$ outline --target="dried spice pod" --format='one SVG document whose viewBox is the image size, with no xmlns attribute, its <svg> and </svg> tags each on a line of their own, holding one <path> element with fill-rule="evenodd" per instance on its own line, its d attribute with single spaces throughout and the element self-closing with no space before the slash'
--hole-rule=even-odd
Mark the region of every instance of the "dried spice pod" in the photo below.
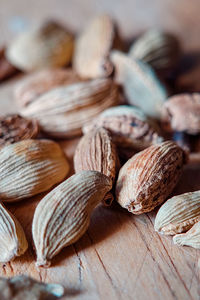
<svg viewBox="0 0 200 300">
<path fill-rule="evenodd" d="M 12 214 L 8 212 L 4 206 L 0 203 L 0 262 L 2 263 L 6 263 L 14 259 L 15 257 L 20 256 L 25 253 L 28 247 L 28 244 L 23 229 L 18 221 Z"/>
<path fill-rule="evenodd" d="M 24 275 L 21 275 L 10 278 L 0 278 L 0 298 L 3 300 L 20 300 L 24 299 L 29 300 L 54 300 L 64 295 L 64 287 L 59 284 L 48 284 L 37 281 L 34 279 L 30 277 Z"/>
<path fill-rule="evenodd" d="M 54 21 L 50 21 L 43 24 L 39 27 L 35 29 L 32 29 L 22 34 L 14 40 L 8 48 L 6 52 L 6 56 L 9 62 L 21 70 L 26 71 L 32 71 L 50 67 L 60 67 L 66 65 L 70 62 L 72 56 L 73 48 L 73 37 L 64 27 Z"/>
<path fill-rule="evenodd" d="M 158 145 L 154 145 L 140 152 L 127 161 L 125 165 L 120 170 L 116 186 L 116 199 L 119 204 L 134 214 L 140 214 L 151 211 L 165 200 L 172 191 L 177 183 L 182 173 L 184 161 L 184 153 L 182 149 L 177 146 L 174 142 L 168 141 Z"/>
<path fill-rule="evenodd" d="M 24 107 L 28 105 L 41 95 L 46 92 L 56 87 L 60 86 L 74 83 L 80 81 L 78 77 L 72 69 L 51 68 L 46 70 L 38 71 L 24 78 L 18 82 L 15 88 L 14 92 L 14 96 L 19 107 Z"/>
<path fill-rule="evenodd" d="M 75 172 L 77 173 L 83 170 L 91 170 L 98 171 L 102 173 L 111 178 L 113 183 L 114 183 L 118 167 L 118 158 L 115 145 L 112 140 L 111 136 L 107 130 L 103 128 L 100 128 L 92 130 L 82 137 L 76 149 L 74 156 L 74 164 Z"/>
<path fill-rule="evenodd" d="M 49 267 L 53 257 L 61 251 L 61 249 L 77 241 L 85 232 L 89 226 L 90 216 L 96 206 L 101 202 L 112 187 L 112 180 L 100 172 L 92 171 L 83 171 L 72 176 L 62 183 L 49 193 L 41 200 L 36 209 L 33 220 L 32 229 L 33 238 L 37 254 L 37 261 L 36 265 L 39 266 Z"/>
<path fill-rule="evenodd" d="M 156 216 L 154 227 L 157 232 L 167 235 L 174 235 L 178 233 L 184 232 L 190 229 L 194 224 L 200 220 L 200 190 L 195 192 L 191 192 L 182 194 L 171 198 L 166 201 L 161 207 L 158 212 Z"/>
<path fill-rule="evenodd" d="M 27 139 L 36 138 L 39 132 L 39 127 L 37 121 L 33 120 L 29 120 L 16 114 L 12 114 L 10 115 L 0 116 L 0 147 Z"/>
<path fill-rule="evenodd" d="M 167 93 L 166 90 L 150 66 L 136 59 L 131 58 L 127 55 L 119 51 L 116 50 L 111 52 L 111 61 L 113 62 L 115 69 L 115 78 L 116 82 L 122 85 L 129 104 L 138 106 L 147 116 L 155 118 L 160 120 L 161 114 L 161 110 L 164 103 L 167 97 Z"/>
<path fill-rule="evenodd" d="M 200 93 L 194 93 L 192 94 L 181 94 L 170 97 L 165 103 L 163 107 L 162 114 L 162 118 L 163 128 L 168 131 L 183 131 L 189 134 L 196 134 L 200 133 Z"/>
<path fill-rule="evenodd" d="M 82 134 L 81 133 L 81 129 L 85 123 L 89 122 L 101 112 L 111 106 L 118 104 L 119 99 L 118 96 L 118 91 L 116 86 L 111 79 L 96 79 L 90 81 L 73 84 L 56 88 L 46 93 L 39 97 L 32 103 L 25 108 L 21 110 L 21 114 L 26 117 L 37 119 L 41 128 L 46 134 L 55 137 L 70 137 Z"/>
<path fill-rule="evenodd" d="M 58 144 L 49 140 L 29 140 L 25 140 L 0 148 L 0 199 L 5 202 L 11 202 L 20 200 L 25 198 L 29 198 L 35 195 L 48 190 L 56 184 L 62 181 L 66 176 L 69 170 L 69 165 L 65 157 L 63 152 Z"/>
<path fill-rule="evenodd" d="M 110 75 L 113 69 L 112 64 L 109 59 L 109 53 L 112 47 L 114 42 L 115 32 L 114 24 L 110 17 L 106 15 L 101 15 L 93 19 L 79 36 L 76 41 L 75 45 L 75 49 L 73 61 L 73 66 L 78 75 L 83 78 L 93 78 L 104 77 Z"/>
<path fill-rule="evenodd" d="M 181 51 L 180 42 L 173 34 L 153 29 L 155 30 L 150 30 L 146 32 L 142 35 L 134 42 L 129 51 L 129 56 L 135 59 L 139 59 L 151 65 L 155 69 L 160 71 L 170 69 L 174 67 L 177 63 L 180 57 Z"/>
<path fill-rule="evenodd" d="M 200 221 L 197 222 L 197 223 L 193 225 L 191 229 L 185 233 L 181 234 L 178 234 L 173 237 L 173 241 L 175 245 L 176 244 L 180 246 L 188 246 L 192 247 L 196 249 L 200 249 Z"/>
<path fill-rule="evenodd" d="M 114 141 L 118 148 L 119 152 L 125 149 L 129 149 L 129 156 L 132 152 L 132 156 L 136 152 L 142 150 L 151 145 L 162 142 L 163 138 L 158 134 L 159 130 L 154 122 L 147 117 L 139 108 L 131 106 L 124 105 L 120 105 L 115 107 L 109 108 L 104 111 L 96 118 L 91 122 L 87 124 L 83 127 L 83 132 L 86 133 L 92 129 L 104 127 L 106 129 L 111 133 L 113 141 Z"/>
<path fill-rule="evenodd" d="M 5 56 L 5 48 L 1 48 L 3 49 L 0 49 L 0 81 L 2 81 L 10 77 L 16 73 L 17 73 L 17 69 L 9 62 Z"/>
</svg>

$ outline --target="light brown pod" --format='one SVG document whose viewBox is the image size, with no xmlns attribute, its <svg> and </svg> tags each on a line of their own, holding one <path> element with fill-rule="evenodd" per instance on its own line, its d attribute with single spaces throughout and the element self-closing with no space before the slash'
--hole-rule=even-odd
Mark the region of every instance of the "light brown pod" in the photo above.
<svg viewBox="0 0 200 300">
<path fill-rule="evenodd" d="M 169 69 L 174 67 L 178 61 L 180 57 L 181 50 L 180 44 L 177 38 L 173 34 L 161 31 L 155 29 L 153 30 L 149 30 L 142 35 L 134 42 L 129 51 L 129 56 L 133 58 L 139 59 L 151 65 L 155 69 L 160 71 Z"/>
<path fill-rule="evenodd" d="M 156 216 L 154 227 L 157 232 L 167 235 L 173 235 L 184 232 L 190 229 L 194 224 L 200 220 L 200 190 L 195 192 L 191 192 L 182 194 L 171 198 L 166 201 L 161 207 L 158 212 Z"/>
<path fill-rule="evenodd" d="M 44 300 L 48 300 L 59 299 L 56 297 L 60 297 L 64 295 L 64 288 L 59 284 L 50 284 L 44 283 L 37 281 L 34 279 L 24 275 L 14 276 L 16 277 L 6 278 L 0 278 L 0 296 L 1 300 Z"/>
<path fill-rule="evenodd" d="M 21 114 L 26 117 L 36 119 L 39 123 L 42 131 L 54 137 L 70 137 L 80 135 L 82 126 L 96 117 L 102 111 L 111 106 L 118 104 L 119 101 L 117 88 L 111 79 L 97 79 L 89 81 L 73 84 L 56 88 L 46 93 L 39 97 L 32 103 L 25 108 L 21 110 Z"/>
<path fill-rule="evenodd" d="M 60 86 L 74 83 L 80 81 L 77 75 L 70 69 L 53 68 L 51 69 L 47 69 L 40 71 L 34 73 L 24 78 L 18 82 L 15 88 L 14 92 L 14 96 L 19 107 L 24 107 L 28 105 L 41 95 L 46 92 L 56 87 Z"/>
<path fill-rule="evenodd" d="M 63 152 L 58 144 L 49 140 L 25 140 L 20 142 L 5 146 L 0 149 L 0 199 L 6 202 L 17 201 L 22 199 L 31 197 L 42 192 L 46 191 L 56 184 L 62 181 L 66 176 L 69 170 L 69 165 L 65 157 Z"/>
<path fill-rule="evenodd" d="M 76 41 L 75 45 L 75 49 L 73 62 L 73 66 L 78 75 L 83 78 L 93 78 L 104 77 L 110 75 L 113 69 L 112 64 L 109 59 L 109 53 L 113 44 L 114 40 L 114 26 L 113 22 L 109 16 L 105 15 L 101 15 L 93 19 L 79 36 Z"/>
<path fill-rule="evenodd" d="M 38 135 L 39 131 L 39 127 L 37 121 L 33 120 L 29 120 L 22 117 L 16 114 L 11 115 L 1 116 L 0 117 L 0 147 L 17 142 L 22 140 L 34 138 Z"/>
<path fill-rule="evenodd" d="M 164 103 L 167 97 L 167 93 L 165 88 L 160 81 L 153 70 L 149 65 L 142 62 L 136 59 L 131 58 L 127 55 L 119 51 L 115 50 L 111 52 L 111 61 L 113 62 L 115 69 L 115 81 L 122 85 L 129 104 L 138 106 L 147 116 L 155 118 L 160 120 L 161 114 L 161 110 Z"/>
<path fill-rule="evenodd" d="M 193 226 L 190 230 L 185 233 L 181 234 L 178 234 L 173 237 L 173 241 L 175 245 L 176 244 L 180 246 L 188 246 L 192 247 L 196 249 L 200 249 L 200 221 L 197 222 L 197 223 L 193 225 Z"/>
<path fill-rule="evenodd" d="M 140 214 L 151 211 L 157 206 L 163 202 L 172 191 L 177 183 L 181 175 L 184 161 L 184 154 L 182 149 L 173 142 L 167 141 L 158 145 L 154 145 L 140 152 L 127 161 L 125 165 L 120 170 L 116 186 L 116 199 L 119 204 L 134 214 Z"/>
<path fill-rule="evenodd" d="M 113 183 L 114 183 L 117 171 L 118 165 L 118 158 L 115 145 L 112 141 L 111 137 L 107 130 L 103 128 L 100 128 L 92 130 L 82 137 L 76 149 L 74 157 L 74 164 L 75 172 L 77 173 L 83 170 L 91 170 L 98 171 L 102 173 L 111 178 Z"/>
<path fill-rule="evenodd" d="M 164 128 L 169 131 L 184 131 L 190 134 L 196 134 L 200 133 L 200 93 L 194 93 L 192 94 L 182 94 L 170 97 L 165 103 L 163 107 L 162 116 L 162 120 Z"/>
<path fill-rule="evenodd" d="M 28 244 L 26 239 L 25 234 L 20 224 L 16 218 L 10 213 L 8 212 L 4 206 L 0 203 L 0 262 L 2 263 L 6 263 L 14 259 L 15 257 L 20 256 L 27 250 L 28 246 Z"/>
<path fill-rule="evenodd" d="M 112 180 L 100 172 L 92 171 L 83 171 L 72 176 L 54 189 L 43 198 L 38 205 L 35 211 L 32 227 L 32 233 L 37 255 L 37 261 L 36 265 L 39 266 L 49 267 L 53 257 L 61 251 L 61 249 L 77 241 L 85 232 L 89 226 L 90 216 L 96 206 L 101 202 L 112 187 Z"/>
<path fill-rule="evenodd" d="M 60 67 L 66 65 L 70 62 L 72 56 L 73 46 L 73 38 L 71 34 L 63 27 L 59 24 L 53 21 L 50 21 L 43 24 L 36 29 L 32 29 L 22 34 L 13 41 L 8 48 L 6 52 L 6 56 L 9 61 L 15 66 L 21 70 L 26 71 L 32 71 L 50 67 Z"/>
<path fill-rule="evenodd" d="M 109 108 L 104 111 L 96 118 L 91 122 L 87 124 L 83 127 L 83 132 L 87 133 L 89 131 L 93 129 L 103 127 L 108 130 L 111 134 L 113 140 L 117 146 L 119 151 L 121 151 L 128 148 L 132 155 L 136 152 L 144 149 L 149 146 L 153 144 L 159 143 L 163 140 L 161 136 L 159 136 L 158 131 L 156 127 L 139 108 L 131 106 L 123 105 L 118 106 Z"/>
</svg>

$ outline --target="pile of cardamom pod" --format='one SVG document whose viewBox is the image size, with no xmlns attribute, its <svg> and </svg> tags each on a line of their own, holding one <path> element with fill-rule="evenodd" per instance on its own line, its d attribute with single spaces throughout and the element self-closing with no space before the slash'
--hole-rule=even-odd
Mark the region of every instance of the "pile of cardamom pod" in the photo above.
<svg viewBox="0 0 200 300">
<path fill-rule="evenodd" d="M 3 203 L 19 201 L 50 190 L 38 204 L 33 217 L 32 234 L 37 257 L 37 266 L 50 266 L 52 258 L 59 253 L 61 249 L 77 241 L 87 230 L 93 210 L 101 203 L 111 208 L 114 200 L 134 215 L 149 212 L 166 201 L 159 210 L 155 220 L 155 230 L 165 234 L 174 235 L 174 243 L 200 248 L 200 191 L 193 192 L 169 198 L 180 178 L 185 164 L 190 163 L 200 164 L 200 96 L 196 83 L 193 91 L 190 85 L 187 93 L 186 74 L 176 77 L 183 54 L 180 43 L 172 34 L 157 30 L 147 31 L 136 39 L 127 52 L 115 22 L 107 14 L 95 18 L 76 37 L 60 24 L 52 21 L 43 24 L 20 35 L 9 45 L 0 51 L 0 80 L 4 80 L 20 71 L 24 73 L 17 82 L 12 94 L 19 110 L 13 115 L 1 115 L 0 123 L 0 261 L 5 263 L 24 253 L 29 246 L 22 227 L 17 220 L 5 207 Z M 57 140 L 81 137 L 74 154 L 74 175 L 66 179 L 71 166 Z"/>
</svg>

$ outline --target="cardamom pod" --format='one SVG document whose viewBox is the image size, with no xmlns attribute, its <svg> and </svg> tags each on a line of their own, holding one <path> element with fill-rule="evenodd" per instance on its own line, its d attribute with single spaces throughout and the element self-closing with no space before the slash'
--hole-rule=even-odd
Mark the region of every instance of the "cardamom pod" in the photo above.
<svg viewBox="0 0 200 300">
<path fill-rule="evenodd" d="M 54 189 L 43 198 L 38 205 L 35 211 L 32 227 L 32 233 L 37 255 L 37 261 L 36 265 L 39 266 L 49 267 L 53 257 L 61 251 L 61 249 L 77 241 L 85 232 L 89 226 L 90 216 L 95 207 L 100 203 L 112 187 L 112 180 L 100 172 L 94 171 L 83 171 L 72 176 Z"/>
<path fill-rule="evenodd" d="M 176 235 L 174 234 L 185 232 L 191 228 L 194 224 L 200 220 L 200 190 L 195 192 L 191 192 L 182 194 L 171 198 L 166 201 L 161 207 L 156 215 L 154 229 L 160 233 L 168 235 Z"/>
</svg>

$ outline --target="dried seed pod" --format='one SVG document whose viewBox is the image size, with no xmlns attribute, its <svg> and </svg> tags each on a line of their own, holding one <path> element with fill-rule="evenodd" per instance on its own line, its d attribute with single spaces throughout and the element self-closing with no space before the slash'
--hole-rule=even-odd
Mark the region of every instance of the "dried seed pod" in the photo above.
<svg viewBox="0 0 200 300">
<path fill-rule="evenodd" d="M 149 30 L 142 35 L 134 42 L 129 51 L 129 56 L 135 59 L 139 59 L 151 65 L 154 69 L 159 70 L 164 70 L 169 69 L 174 67 L 180 58 L 181 50 L 180 44 L 177 38 L 172 34 L 164 32 L 157 30 Z"/>
<path fill-rule="evenodd" d="M 102 111 L 111 106 L 118 104 L 118 93 L 117 88 L 113 83 L 111 79 L 95 79 L 95 80 L 73 84 L 56 88 L 44 94 L 38 98 L 32 103 L 20 111 L 23 116 L 36 119 L 39 123 L 42 130 L 49 135 L 56 137 L 70 137 L 80 135 L 82 126 L 87 122 L 91 121 L 95 117 Z"/>
<path fill-rule="evenodd" d="M 0 263 L 4 263 L 8 262 L 12 260 L 17 256 L 21 256 L 27 249 L 28 248 L 28 244 L 23 229 L 18 221 L 12 214 L 8 212 L 4 206 L 0 203 Z"/>
<path fill-rule="evenodd" d="M 119 151 L 126 149 L 128 149 L 132 155 L 136 152 L 142 150 L 151 145 L 162 142 L 163 138 L 159 136 L 158 131 L 156 124 L 149 120 L 145 115 L 138 107 L 124 105 L 109 108 L 104 111 L 96 118 L 91 122 L 87 124 L 83 127 L 83 132 L 87 133 L 89 131 L 93 129 L 103 127 L 111 133 L 113 140 L 117 146 Z"/>
<path fill-rule="evenodd" d="M 14 40 L 8 48 L 6 52 L 7 59 L 15 66 L 20 69 L 24 71 L 29 71 L 38 70 L 43 68 L 54 67 L 60 67 L 65 65 L 69 63 L 71 59 L 72 55 L 73 47 L 73 38 L 71 34 L 66 31 L 61 25 L 52 21 L 43 24 L 39 27 L 31 30 L 22 34 Z"/>
<path fill-rule="evenodd" d="M 17 69 L 11 64 L 9 62 L 6 58 L 5 55 L 5 48 L 1 48 L 3 49 L 0 49 L 0 81 L 2 81 L 10 77 L 16 73 L 17 73 Z"/>
<path fill-rule="evenodd" d="M 111 56 L 111 60 L 115 67 L 115 79 L 118 83 L 122 85 L 127 98 L 129 104 L 138 106 L 146 115 L 155 118 L 160 119 L 162 106 L 167 97 L 167 93 L 164 87 L 157 77 L 153 70 L 149 65 L 142 62 L 136 59 L 131 58 L 127 55 L 119 51 L 112 51 Z"/>
<path fill-rule="evenodd" d="M 22 117 L 16 114 L 11 115 L 1 116 L 0 117 L 0 147 L 17 142 L 22 140 L 34 138 L 38 135 L 39 129 L 39 127 L 37 121 L 33 120 L 29 120 Z"/>
<path fill-rule="evenodd" d="M 91 170 L 98 171 L 102 173 L 111 178 L 113 183 L 114 183 L 117 171 L 118 165 L 118 158 L 115 145 L 112 141 L 111 137 L 107 130 L 103 128 L 99 128 L 91 131 L 82 137 L 76 149 L 74 157 L 74 164 L 75 172 L 77 173 L 83 170 Z"/>
<path fill-rule="evenodd" d="M 191 192 L 172 197 L 165 202 L 161 207 L 158 212 L 156 217 L 154 226 L 155 230 L 163 234 L 170 235 L 174 235 L 178 233 L 184 232 L 190 229 L 194 224 L 200 220 L 200 190 L 195 192 Z"/>
<path fill-rule="evenodd" d="M 61 249 L 77 241 L 85 232 L 89 226 L 90 216 L 93 210 L 112 188 L 112 180 L 100 172 L 92 171 L 83 171 L 72 176 L 62 183 L 49 193 L 41 200 L 36 209 L 33 220 L 32 229 L 33 238 L 37 254 L 37 266 L 42 266 L 46 267 L 50 266 L 51 260 L 55 255 L 59 253 Z"/>
<path fill-rule="evenodd" d="M 59 145 L 53 141 L 47 140 L 26 140 L 6 146 L 0 149 L 0 199 L 6 202 L 17 201 L 22 199 L 31 197 L 42 192 L 46 191 L 56 184 L 63 180 L 66 176 L 69 170 L 69 165 Z"/>
<path fill-rule="evenodd" d="M 38 97 L 44 93 L 56 87 L 60 86 L 74 83 L 80 81 L 77 75 L 70 69 L 66 69 L 54 68 L 52 69 L 48 69 L 36 72 L 26 77 L 18 82 L 14 91 L 14 96 L 16 100 L 19 107 L 24 107 L 32 102 Z"/>
<path fill-rule="evenodd" d="M 0 278 L 0 296 L 2 300 L 20 300 L 24 299 L 29 300 L 53 300 L 58 298 L 56 297 L 60 297 L 63 296 L 64 292 L 64 288 L 59 284 L 48 284 L 36 281 L 36 280 L 27 276 L 23 275 L 19 275 L 11 278 Z"/>
<path fill-rule="evenodd" d="M 193 225 L 193 226 L 190 230 L 185 233 L 181 234 L 178 234 L 173 237 L 173 241 L 175 245 L 176 244 L 180 246 L 184 246 L 184 245 L 192 247 L 196 249 L 200 249 L 200 221 L 197 222 L 197 223 Z"/>
<path fill-rule="evenodd" d="M 163 107 L 162 116 L 163 127 L 169 131 L 184 131 L 190 134 L 196 134 L 200 133 L 200 93 L 194 93 L 192 94 L 182 94 L 170 97 L 165 103 Z"/>
<path fill-rule="evenodd" d="M 74 58 L 73 65 L 76 72 L 83 78 L 91 78 L 104 77 L 110 75 L 113 69 L 113 67 L 109 59 L 109 53 L 114 41 L 114 25 L 112 21 L 109 16 L 105 15 L 101 15 L 93 19 L 90 23 L 80 35 L 76 40 Z"/>
<path fill-rule="evenodd" d="M 184 161 L 184 153 L 182 149 L 177 146 L 174 142 L 168 141 L 158 145 L 154 145 L 140 152 L 127 161 L 125 165 L 120 170 L 116 186 L 116 199 L 120 205 L 135 214 L 140 214 L 151 211 L 157 206 L 163 202 L 172 191 L 177 183 L 181 175 Z"/>
</svg>

